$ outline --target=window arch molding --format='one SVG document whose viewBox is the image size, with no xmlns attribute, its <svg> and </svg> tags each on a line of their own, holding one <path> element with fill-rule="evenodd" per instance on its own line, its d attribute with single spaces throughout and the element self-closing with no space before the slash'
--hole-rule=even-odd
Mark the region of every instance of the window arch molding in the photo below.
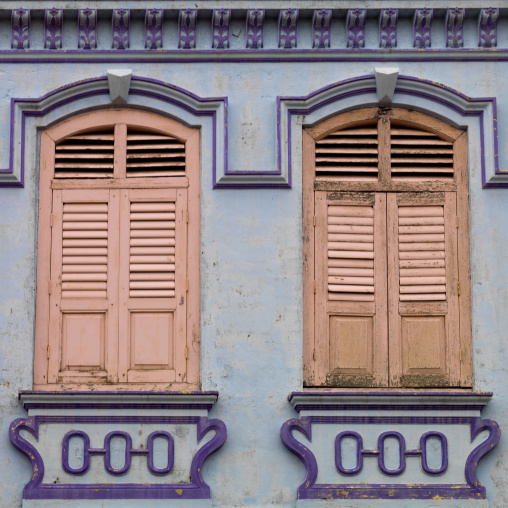
<svg viewBox="0 0 508 508">
<path fill-rule="evenodd" d="M 399 108 L 362 108 L 328 118 L 303 132 L 304 385 L 318 387 L 472 387 L 469 246 L 469 218 L 467 158 L 467 132 L 420 112 Z"/>
<path fill-rule="evenodd" d="M 92 111 L 68 118 L 41 132 L 38 231 L 37 292 L 35 335 L 34 388 L 54 389 L 60 386 L 84 389 L 91 384 L 102 390 L 115 384 L 119 389 L 199 388 L 199 262 L 200 130 L 188 127 L 171 118 L 131 108 L 112 108 Z"/>
</svg>

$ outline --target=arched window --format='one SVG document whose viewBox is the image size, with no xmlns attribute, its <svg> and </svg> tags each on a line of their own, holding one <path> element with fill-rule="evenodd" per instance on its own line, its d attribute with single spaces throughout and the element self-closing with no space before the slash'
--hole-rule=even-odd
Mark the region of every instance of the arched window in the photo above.
<svg viewBox="0 0 508 508">
<path fill-rule="evenodd" d="M 467 149 L 467 133 L 422 113 L 401 109 L 367 108 L 337 115 L 303 131 L 304 339 L 304 382 L 306 386 L 326 387 L 472 387 Z"/>
<path fill-rule="evenodd" d="M 199 130 L 187 127 L 169 118 L 138 110 L 112 109 L 92 112 L 73 117 L 47 129 L 41 133 L 38 240 L 37 286 L 34 385 L 35 389 L 75 388 L 113 389 L 199 388 L 199 177 L 200 173 Z"/>
</svg>

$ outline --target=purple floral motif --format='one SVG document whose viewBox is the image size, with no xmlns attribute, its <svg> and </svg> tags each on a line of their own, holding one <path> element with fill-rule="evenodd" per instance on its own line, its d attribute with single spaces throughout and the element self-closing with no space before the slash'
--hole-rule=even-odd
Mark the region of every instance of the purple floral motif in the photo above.
<svg viewBox="0 0 508 508">
<path fill-rule="evenodd" d="M 231 9 L 219 9 L 213 11 L 212 22 L 212 31 L 213 35 L 212 40 L 212 48 L 217 49 L 225 49 L 229 48 L 229 34 L 231 15 Z"/>
<path fill-rule="evenodd" d="M 89 50 L 93 48 L 97 49 L 97 34 L 96 30 L 97 24 L 97 10 L 95 9 L 86 8 L 78 11 L 78 24 L 79 28 L 78 43 L 78 49 L 82 49 Z"/>
<path fill-rule="evenodd" d="M 445 26 L 446 26 L 446 47 L 453 48 L 458 48 L 463 47 L 464 43 L 463 26 L 464 26 L 465 10 L 464 8 L 455 8 L 447 10 Z"/>
<path fill-rule="evenodd" d="M 113 9 L 112 26 L 113 30 L 112 45 L 112 49 L 114 49 L 123 50 L 128 49 L 130 45 L 130 9 Z"/>
<path fill-rule="evenodd" d="M 255 9 L 253 10 L 248 10 L 247 14 L 246 23 L 246 31 L 247 35 L 246 48 L 251 49 L 259 49 L 263 48 L 263 29 L 265 14 L 265 9 Z"/>
<path fill-rule="evenodd" d="M 380 35 L 379 48 L 393 48 L 397 47 L 397 31 L 398 13 L 398 9 L 393 9 L 390 8 L 386 9 L 382 9 L 380 13 L 379 24 L 379 31 Z"/>
<path fill-rule="evenodd" d="M 331 21 L 332 17 L 332 13 L 331 9 L 321 9 L 319 10 L 315 10 L 313 16 L 313 48 L 330 48 L 331 43 L 330 30 Z"/>
<path fill-rule="evenodd" d="M 497 24 L 499 17 L 499 8 L 494 8 L 491 7 L 481 10 L 479 17 L 479 40 L 478 47 L 491 48 L 497 46 Z"/>
<path fill-rule="evenodd" d="M 353 10 L 348 11 L 346 27 L 347 35 L 347 48 L 357 49 L 365 47 L 365 32 L 366 10 L 358 8 Z"/>
<path fill-rule="evenodd" d="M 290 49 L 297 47 L 297 28 L 299 13 L 298 9 L 290 9 L 281 10 L 279 16 L 279 48 Z"/>
<path fill-rule="evenodd" d="M 61 50 L 62 47 L 62 33 L 63 13 L 62 9 L 51 8 L 53 9 L 45 9 L 44 28 L 45 32 L 44 39 L 44 47 L 48 49 L 48 44 L 50 50 L 56 50 L 58 42 Z"/>
<path fill-rule="evenodd" d="M 162 48 L 163 46 L 162 32 L 163 22 L 163 10 L 159 9 L 147 9 L 145 17 L 145 48 L 153 50 Z"/>
<path fill-rule="evenodd" d="M 424 9 L 416 9 L 414 17 L 414 47 L 420 49 L 431 48 L 431 27 L 433 16 L 433 9 L 422 8 Z"/>
<path fill-rule="evenodd" d="M 12 30 L 11 43 L 11 49 L 30 49 L 30 10 L 21 8 L 12 10 L 11 26 Z"/>
<path fill-rule="evenodd" d="M 182 49 L 194 49 L 196 46 L 196 31 L 197 13 L 197 9 L 186 9 L 179 11 L 179 40 L 178 47 Z"/>
</svg>

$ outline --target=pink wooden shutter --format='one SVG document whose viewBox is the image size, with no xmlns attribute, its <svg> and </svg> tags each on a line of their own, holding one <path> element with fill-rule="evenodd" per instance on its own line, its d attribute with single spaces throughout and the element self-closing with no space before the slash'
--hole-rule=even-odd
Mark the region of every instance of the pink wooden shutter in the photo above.
<svg viewBox="0 0 508 508">
<path fill-rule="evenodd" d="M 316 192 L 316 250 L 315 254 L 316 292 L 316 357 L 318 385 L 343 386 L 376 386 L 386 383 L 387 371 L 386 273 L 386 227 L 385 223 L 386 199 L 384 194 L 365 193 L 361 194 Z"/>
<path fill-rule="evenodd" d="M 186 265 L 187 234 L 186 229 L 187 213 L 186 200 L 188 191 L 179 189 L 148 190 L 123 190 L 121 198 L 121 218 L 120 241 L 121 245 L 120 288 L 121 309 L 119 326 L 120 336 L 126 338 L 120 351 L 120 381 L 135 382 L 177 382 L 185 380 L 186 360 Z"/>
<path fill-rule="evenodd" d="M 457 237 L 456 192 L 440 193 L 409 193 L 388 195 L 388 264 L 389 282 L 390 377 L 393 386 L 458 386 L 460 379 L 457 284 L 458 280 L 457 257 Z"/>
<path fill-rule="evenodd" d="M 127 158 L 126 177 L 146 177 L 179 176 L 185 175 L 185 167 L 186 163 L 185 154 L 185 144 L 168 135 L 136 131 L 128 127 L 127 136 Z"/>
<path fill-rule="evenodd" d="M 117 191 L 101 190 L 55 190 L 53 194 L 51 279 L 50 284 L 50 323 L 49 344 L 51 352 L 48 373 L 49 382 L 102 382 L 106 379 L 116 381 L 117 319 L 117 277 L 115 269 L 118 263 L 118 222 Z"/>
</svg>

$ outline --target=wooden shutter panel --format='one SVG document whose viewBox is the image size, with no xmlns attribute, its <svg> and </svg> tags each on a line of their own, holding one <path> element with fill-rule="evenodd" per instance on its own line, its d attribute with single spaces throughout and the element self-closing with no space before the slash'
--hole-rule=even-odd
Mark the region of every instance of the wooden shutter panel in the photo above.
<svg viewBox="0 0 508 508">
<path fill-rule="evenodd" d="M 316 192 L 316 249 L 315 253 L 316 293 L 316 376 L 318 385 L 340 386 L 379 386 L 387 382 L 386 265 L 386 224 L 385 220 L 386 198 L 384 194 L 365 193 L 361 194 Z"/>
<path fill-rule="evenodd" d="M 185 154 L 185 145 L 173 137 L 162 134 L 135 131 L 129 128 L 127 134 L 127 159 L 126 176 L 131 177 L 184 176 L 186 163 Z"/>
<path fill-rule="evenodd" d="M 48 371 L 49 382 L 102 382 L 107 378 L 111 381 L 116 380 L 117 320 L 118 296 L 116 267 L 118 263 L 118 238 L 114 236 L 118 229 L 118 200 L 117 191 L 109 190 L 54 190 L 53 195 L 53 206 L 51 240 L 50 323 L 49 344 L 51 353 Z"/>
<path fill-rule="evenodd" d="M 388 195 L 388 274 L 390 349 L 390 377 L 392 386 L 458 386 L 460 379 L 459 322 L 457 288 L 458 277 L 457 258 L 457 212 L 456 192 L 437 193 L 408 193 Z"/>
<path fill-rule="evenodd" d="M 180 382 L 185 380 L 186 364 L 186 315 L 187 311 L 186 278 L 187 234 L 187 189 L 163 189 L 159 190 L 124 190 L 121 195 L 120 260 L 120 295 L 121 307 L 119 327 L 120 336 L 127 338 L 120 352 L 120 380 L 130 382 Z"/>
</svg>

